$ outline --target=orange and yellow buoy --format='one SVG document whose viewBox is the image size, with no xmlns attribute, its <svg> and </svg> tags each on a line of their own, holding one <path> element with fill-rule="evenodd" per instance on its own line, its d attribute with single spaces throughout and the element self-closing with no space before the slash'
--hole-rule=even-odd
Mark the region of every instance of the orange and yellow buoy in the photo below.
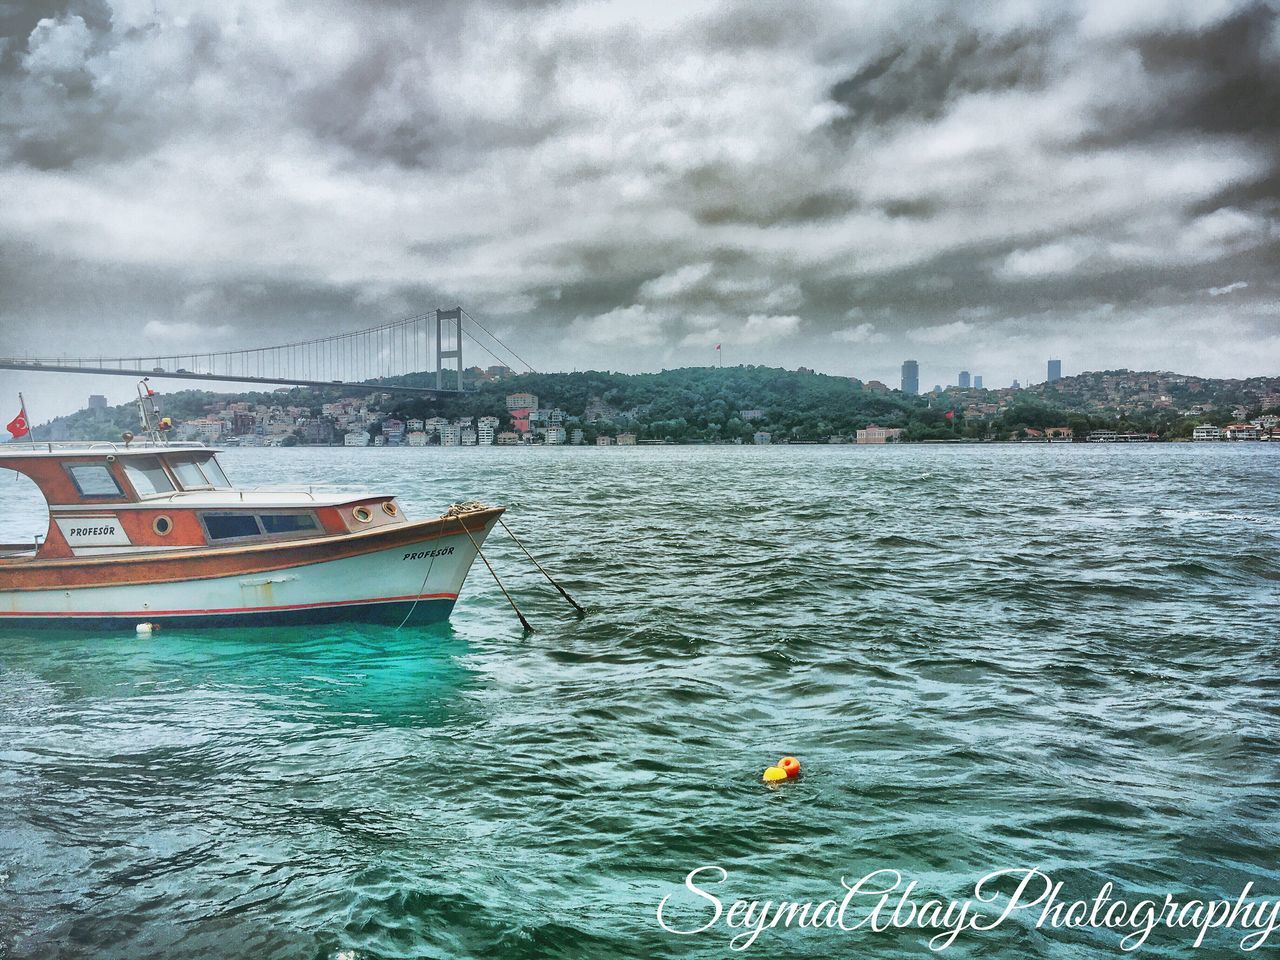
<svg viewBox="0 0 1280 960">
<path fill-rule="evenodd" d="M 762 777 L 764 783 L 776 783 L 799 777 L 800 773 L 800 762 L 794 757 L 788 756 L 780 759 L 776 765 L 766 768 Z"/>
</svg>

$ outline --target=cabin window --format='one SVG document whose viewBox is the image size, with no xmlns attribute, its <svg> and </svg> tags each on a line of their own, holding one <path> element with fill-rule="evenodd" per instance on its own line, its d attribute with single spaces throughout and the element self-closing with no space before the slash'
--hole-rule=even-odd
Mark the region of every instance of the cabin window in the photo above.
<svg viewBox="0 0 1280 960">
<path fill-rule="evenodd" d="M 259 536 L 262 532 L 255 517 L 251 514 L 243 513 L 230 513 L 226 514 L 204 514 L 202 519 L 210 540 L 223 540 Z"/>
<path fill-rule="evenodd" d="M 222 470 L 216 458 L 211 457 L 201 463 L 202 470 L 214 487 L 225 488 L 230 488 L 232 485 Z"/>
<path fill-rule="evenodd" d="M 168 493 L 174 491 L 174 486 L 157 457 L 142 457 L 124 459 L 124 466 L 126 474 L 137 493 L 142 497 Z"/>
<path fill-rule="evenodd" d="M 265 514 L 258 517 L 266 534 L 281 534 L 315 530 L 317 526 L 315 519 L 311 514 Z"/>
<path fill-rule="evenodd" d="M 66 464 L 66 469 L 81 496 L 86 497 L 101 497 L 116 498 L 124 495 L 114 477 L 105 464 Z"/>
<path fill-rule="evenodd" d="M 199 465 L 193 461 L 172 460 L 170 464 L 174 472 L 184 489 L 207 488 L 212 485 L 201 470 Z"/>
</svg>

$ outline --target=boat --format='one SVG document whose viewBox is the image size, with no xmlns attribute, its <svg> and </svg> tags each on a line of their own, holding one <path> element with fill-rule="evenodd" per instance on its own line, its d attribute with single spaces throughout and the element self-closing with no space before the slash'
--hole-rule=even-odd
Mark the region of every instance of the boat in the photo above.
<svg viewBox="0 0 1280 960">
<path fill-rule="evenodd" d="M 120 442 L 0 444 L 0 468 L 24 475 L 36 483 L 50 510 L 47 532 L 26 544 L 0 544 L 0 625 L 126 628 L 145 622 L 162 629 L 166 626 L 290 625 L 346 621 L 418 626 L 449 618 L 470 567 L 505 508 L 474 503 L 456 504 L 434 518 L 410 521 L 394 495 L 237 488 L 230 482 L 218 460 L 219 449 L 200 443 L 169 442 L 153 405 L 143 416 L 150 436 L 140 440 L 126 433 Z"/>
</svg>

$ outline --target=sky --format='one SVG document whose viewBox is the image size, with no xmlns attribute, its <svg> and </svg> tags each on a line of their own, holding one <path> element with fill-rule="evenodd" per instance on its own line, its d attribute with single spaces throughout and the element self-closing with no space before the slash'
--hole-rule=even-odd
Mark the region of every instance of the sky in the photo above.
<svg viewBox="0 0 1280 960">
<path fill-rule="evenodd" d="M 40 3 L 0 0 L 0 355 L 137 354 L 253 347 L 357 328 L 460 303 L 540 370 L 605 369 L 633 372 L 712 363 L 764 363 L 897 383 L 903 359 L 919 360 L 921 386 L 955 383 L 960 368 L 983 375 L 987 387 L 1044 380 L 1046 358 L 1061 357 L 1064 373 L 1123 367 L 1233 377 L 1280 374 L 1280 8 L 1270 3 L 1030 0 L 984 3 L 582 3 L 98 0 Z M 126 399 L 129 381 L 0 372 L 0 399 L 23 389 L 37 418 L 78 408 L 91 391 Z"/>
</svg>

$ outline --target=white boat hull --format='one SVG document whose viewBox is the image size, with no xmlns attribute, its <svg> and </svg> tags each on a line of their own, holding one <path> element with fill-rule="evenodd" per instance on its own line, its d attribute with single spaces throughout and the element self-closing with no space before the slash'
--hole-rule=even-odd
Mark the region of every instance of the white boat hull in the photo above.
<svg viewBox="0 0 1280 960">
<path fill-rule="evenodd" d="M 0 590 L 0 624 L 35 626 L 133 625 L 140 623 L 230 626 L 240 624 L 299 624 L 348 620 L 394 624 L 420 624 L 447 620 L 480 545 L 497 521 L 493 518 L 480 529 L 361 554 L 256 573 L 167 582 L 79 587 L 63 590 Z"/>
</svg>

